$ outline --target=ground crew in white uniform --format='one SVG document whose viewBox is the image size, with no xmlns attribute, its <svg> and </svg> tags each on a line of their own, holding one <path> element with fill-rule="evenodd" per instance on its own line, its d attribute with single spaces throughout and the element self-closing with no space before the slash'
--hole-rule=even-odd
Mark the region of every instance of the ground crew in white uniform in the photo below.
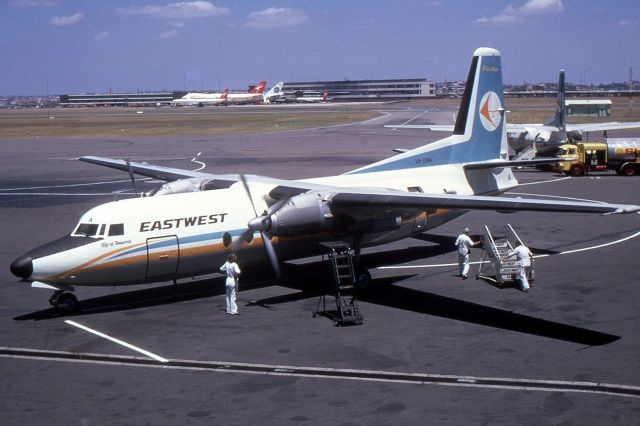
<svg viewBox="0 0 640 426">
<path fill-rule="evenodd" d="M 526 246 L 519 242 L 515 242 L 515 248 L 504 257 L 503 260 L 516 255 L 519 263 L 519 278 L 521 282 L 521 288 L 524 292 L 528 292 L 529 288 L 530 288 L 527 275 L 528 269 L 531 265 L 533 259 L 533 255 L 531 251 Z"/>
<path fill-rule="evenodd" d="M 458 256 L 459 274 L 457 275 L 463 279 L 467 279 L 469 277 L 467 276 L 469 269 L 469 258 L 470 248 L 478 245 L 482 243 L 482 241 L 478 241 L 474 242 L 470 237 L 470 229 L 465 227 L 462 232 L 457 238 L 455 244 L 458 250 Z"/>
<path fill-rule="evenodd" d="M 225 283 L 226 291 L 226 314 L 237 315 L 238 311 L 236 302 L 236 298 L 238 283 L 238 279 L 241 271 L 237 263 L 237 256 L 234 254 L 229 254 L 227 261 L 220 267 L 220 271 L 226 273 L 227 278 Z"/>
</svg>

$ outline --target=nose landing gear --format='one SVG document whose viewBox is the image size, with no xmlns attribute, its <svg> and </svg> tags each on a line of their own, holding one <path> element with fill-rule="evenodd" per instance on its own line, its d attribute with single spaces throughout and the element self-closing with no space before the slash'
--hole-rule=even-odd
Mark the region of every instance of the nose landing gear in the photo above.
<svg viewBox="0 0 640 426">
<path fill-rule="evenodd" d="M 50 305 L 64 313 L 71 313 L 76 312 L 79 308 L 79 302 L 76 296 L 72 293 L 61 290 L 57 290 L 50 298 L 49 301 Z"/>
</svg>

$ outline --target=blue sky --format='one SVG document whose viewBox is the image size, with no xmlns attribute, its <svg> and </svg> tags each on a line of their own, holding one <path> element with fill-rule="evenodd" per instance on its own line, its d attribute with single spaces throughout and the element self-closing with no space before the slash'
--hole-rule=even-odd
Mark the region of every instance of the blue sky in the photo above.
<svg viewBox="0 0 640 426">
<path fill-rule="evenodd" d="M 1 0 L 0 10 L 0 95 L 24 95 L 69 93 L 148 90 L 215 90 L 221 88 L 243 89 L 265 78 L 271 85 L 279 81 L 399 78 L 426 78 L 437 81 L 465 79 L 473 50 L 480 46 L 490 46 L 502 50 L 505 83 L 556 81 L 559 68 L 565 68 L 568 82 L 596 83 L 627 80 L 629 67 L 633 67 L 636 80 L 640 80 L 640 0 L 493 0 L 291 0 L 220 0 L 206 1 L 112 0 L 107 2 L 83 0 Z"/>
</svg>

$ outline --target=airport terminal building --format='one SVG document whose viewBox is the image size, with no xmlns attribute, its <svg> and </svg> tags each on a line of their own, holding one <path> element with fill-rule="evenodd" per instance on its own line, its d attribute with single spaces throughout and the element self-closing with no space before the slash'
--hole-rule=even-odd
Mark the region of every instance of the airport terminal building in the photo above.
<svg viewBox="0 0 640 426">
<path fill-rule="evenodd" d="M 392 79 L 390 80 L 350 80 L 306 82 L 284 82 L 284 96 L 295 96 L 302 93 L 306 95 L 313 94 L 323 95 L 325 89 L 334 101 L 360 101 L 406 99 L 435 98 L 435 83 L 424 79 Z"/>
<path fill-rule="evenodd" d="M 325 90 L 333 101 L 379 101 L 406 99 L 422 99 L 435 97 L 435 83 L 424 79 L 391 79 L 389 80 L 352 80 L 305 82 L 285 82 L 283 89 L 285 96 L 295 97 L 299 96 L 322 95 Z M 72 94 L 60 95 L 60 105 L 64 107 L 75 106 L 118 106 L 122 107 L 131 106 L 163 106 L 170 105 L 174 99 L 178 99 L 189 93 L 185 91 L 176 91 L 172 92 L 105 94 Z"/>
<path fill-rule="evenodd" d="M 177 97 L 182 97 L 187 92 L 160 92 L 158 93 L 138 93 L 116 94 L 90 94 L 68 95 L 60 95 L 60 105 L 65 107 L 68 106 L 159 106 L 170 105 L 173 99 Z"/>
</svg>

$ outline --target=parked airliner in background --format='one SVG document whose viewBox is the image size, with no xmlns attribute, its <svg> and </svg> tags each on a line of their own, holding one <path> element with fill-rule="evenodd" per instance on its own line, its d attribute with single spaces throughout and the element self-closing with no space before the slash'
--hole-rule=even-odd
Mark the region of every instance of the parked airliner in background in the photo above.
<svg viewBox="0 0 640 426">
<path fill-rule="evenodd" d="M 266 85 L 266 81 L 260 81 L 259 83 L 252 87 L 245 93 L 229 93 L 227 98 L 228 104 L 254 104 L 263 102 L 263 96 Z"/>
<path fill-rule="evenodd" d="M 581 141 L 583 133 L 590 132 L 636 128 L 640 127 L 640 122 L 615 122 L 566 124 L 566 106 L 565 101 L 566 97 L 565 78 L 564 70 L 560 70 L 556 103 L 556 109 L 553 115 L 543 124 L 518 124 L 508 123 L 506 128 L 509 146 L 517 153 L 534 146 L 538 155 L 554 155 L 562 144 L 567 143 L 568 138 Z M 414 128 L 451 132 L 455 126 L 452 125 L 384 125 L 388 128 Z"/>
<path fill-rule="evenodd" d="M 328 90 L 325 89 L 322 95 L 323 96 L 310 95 L 306 95 L 298 96 L 295 98 L 295 102 L 302 103 L 313 103 L 328 102 L 332 99 L 328 97 Z"/>
<path fill-rule="evenodd" d="M 284 82 L 279 82 L 267 92 L 263 96 L 263 104 L 270 104 L 278 101 L 278 99 L 283 98 L 284 94 L 283 90 Z"/>
<path fill-rule="evenodd" d="M 344 241 L 356 249 L 356 260 L 362 248 L 395 241 L 425 232 L 472 210 L 580 212 L 587 213 L 627 213 L 640 211 L 640 206 L 496 196 L 519 185 L 510 166 L 522 164 L 535 164 L 549 160 L 508 161 L 500 51 L 480 47 L 474 54 L 452 136 L 337 176 L 300 180 L 277 179 L 261 176 L 223 175 L 96 157 L 81 157 L 83 161 L 168 181 L 143 197 L 111 202 L 97 206 L 84 213 L 69 235 L 24 254 L 10 264 L 12 273 L 35 286 L 55 290 L 49 302 L 60 309 L 74 310 L 79 302 L 71 292 L 77 286 L 116 286 L 172 280 L 216 272 L 231 250 L 239 252 L 244 265 L 270 262 L 279 275 L 279 261 L 320 254 L 324 250 L 319 242 Z"/>
<path fill-rule="evenodd" d="M 195 93 L 197 92 L 188 93 L 181 98 L 175 99 L 172 102 L 172 106 L 197 106 L 201 107 L 205 106 L 222 105 L 227 105 L 228 89 L 226 89 L 221 93 Z"/>
</svg>

